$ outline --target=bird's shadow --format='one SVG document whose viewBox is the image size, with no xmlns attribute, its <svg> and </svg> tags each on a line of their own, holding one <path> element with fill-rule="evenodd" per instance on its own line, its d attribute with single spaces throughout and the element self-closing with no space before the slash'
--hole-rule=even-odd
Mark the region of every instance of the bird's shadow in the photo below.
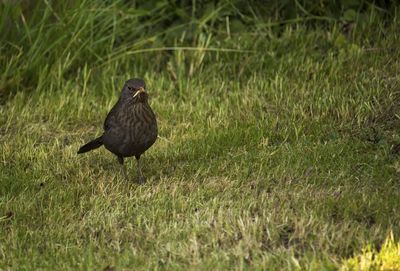
<svg viewBox="0 0 400 271">
<path fill-rule="evenodd" d="M 243 146 L 243 142 L 258 142 L 264 135 L 259 132 L 257 127 L 250 127 L 250 132 L 248 127 L 242 127 L 248 129 L 238 129 L 234 131 L 228 128 L 215 130 L 211 130 L 205 135 L 200 135 L 195 137 L 171 141 L 167 140 L 161 144 L 158 141 L 146 152 L 141 157 L 143 174 L 147 178 L 145 183 L 151 183 L 175 177 L 183 178 L 186 177 L 192 177 L 200 172 L 204 172 L 205 175 L 218 172 L 218 166 L 220 162 L 224 162 L 228 159 L 233 159 L 229 153 L 234 152 Z M 90 167 L 96 163 L 96 169 L 93 169 L 96 174 L 101 174 L 102 171 L 113 171 L 123 179 L 123 175 L 117 160 L 116 156 L 103 149 L 90 157 Z M 137 177 L 136 160 L 133 156 L 125 159 L 128 175 L 133 179 Z M 210 167 L 214 169 L 209 172 Z"/>
</svg>

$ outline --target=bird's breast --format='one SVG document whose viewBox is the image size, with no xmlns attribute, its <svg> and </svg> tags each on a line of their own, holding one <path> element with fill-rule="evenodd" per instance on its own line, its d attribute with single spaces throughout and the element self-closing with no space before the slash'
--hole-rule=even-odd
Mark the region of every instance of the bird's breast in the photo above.
<svg viewBox="0 0 400 271">
<path fill-rule="evenodd" d="M 126 140 L 132 144 L 145 144 L 149 141 L 153 141 L 157 136 L 157 123 L 156 118 L 154 113 L 150 107 L 147 103 L 137 103 L 131 107 L 126 109 L 123 117 L 121 121 L 126 127 L 125 134 Z"/>
</svg>

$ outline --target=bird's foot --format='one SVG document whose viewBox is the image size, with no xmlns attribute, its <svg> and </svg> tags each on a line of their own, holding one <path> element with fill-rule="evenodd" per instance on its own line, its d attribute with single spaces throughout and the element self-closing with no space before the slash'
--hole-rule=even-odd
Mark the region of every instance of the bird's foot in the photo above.
<svg viewBox="0 0 400 271">
<path fill-rule="evenodd" d="M 138 176 L 136 180 L 137 183 L 140 184 L 144 184 L 146 180 L 147 179 L 143 176 Z"/>
</svg>

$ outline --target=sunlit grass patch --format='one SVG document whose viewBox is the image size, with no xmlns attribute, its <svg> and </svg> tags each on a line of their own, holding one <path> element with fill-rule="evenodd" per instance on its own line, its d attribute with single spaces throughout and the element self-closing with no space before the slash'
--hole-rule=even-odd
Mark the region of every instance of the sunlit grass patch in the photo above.
<svg viewBox="0 0 400 271">
<path fill-rule="evenodd" d="M 349 259 L 345 260 L 345 261 L 340 269 L 343 270 L 393 270 L 400 270 L 400 243 L 395 241 L 393 233 L 391 233 L 387 238 L 380 249 L 377 249 L 370 245 L 363 249 L 362 252 Z"/>
</svg>

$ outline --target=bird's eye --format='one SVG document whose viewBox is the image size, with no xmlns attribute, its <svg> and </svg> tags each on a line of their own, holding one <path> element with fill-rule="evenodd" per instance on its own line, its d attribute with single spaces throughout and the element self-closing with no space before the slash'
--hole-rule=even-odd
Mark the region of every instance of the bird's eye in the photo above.
<svg viewBox="0 0 400 271">
<path fill-rule="evenodd" d="M 132 90 L 132 87 L 128 86 L 128 90 Z"/>
</svg>

